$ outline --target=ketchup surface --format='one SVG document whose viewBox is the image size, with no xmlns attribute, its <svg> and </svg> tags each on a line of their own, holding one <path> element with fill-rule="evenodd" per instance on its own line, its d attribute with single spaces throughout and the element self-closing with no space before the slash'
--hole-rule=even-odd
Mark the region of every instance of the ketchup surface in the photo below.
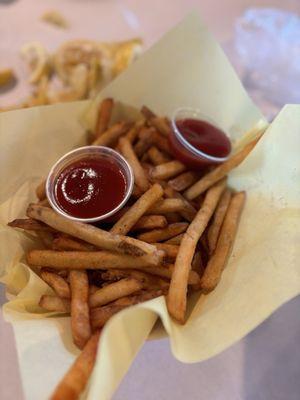
<svg viewBox="0 0 300 400">
<path fill-rule="evenodd" d="M 187 118 L 187 119 L 176 120 L 176 125 L 183 138 L 196 149 L 199 150 L 207 155 L 222 158 L 227 156 L 231 150 L 231 144 L 229 139 L 223 131 L 208 122 L 202 120 Z M 173 131 L 170 140 L 171 146 L 175 157 L 192 168 L 203 167 L 215 163 L 199 155 L 194 154 L 180 142 Z"/>
<path fill-rule="evenodd" d="M 121 203 L 125 196 L 127 185 L 126 179 L 120 167 L 114 162 L 106 158 L 91 158 L 86 157 L 74 162 L 62 170 L 55 183 L 54 191 L 57 204 L 64 212 L 74 217 L 81 218 L 91 218 L 103 215 L 114 209 Z"/>
</svg>

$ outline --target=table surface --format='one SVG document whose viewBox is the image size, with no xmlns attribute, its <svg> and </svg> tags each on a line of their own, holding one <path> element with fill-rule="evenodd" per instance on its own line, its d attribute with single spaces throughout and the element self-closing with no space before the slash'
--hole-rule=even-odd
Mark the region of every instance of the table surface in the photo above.
<svg viewBox="0 0 300 400">
<path fill-rule="evenodd" d="M 262 324 L 242 340 L 224 352 L 205 362 L 194 364 L 183 364 L 175 360 L 170 352 L 167 339 L 147 342 L 141 350 L 114 396 L 113 400 L 157 399 L 166 400 L 170 399 L 243 400 L 300 400 L 300 348 L 299 344 L 300 332 L 300 296 L 282 307 Z M 28 88 L 25 82 L 26 71 L 20 59 L 19 50 L 23 43 L 37 39 L 52 50 L 65 40 L 73 38 L 91 38 L 105 41 L 120 40 L 134 36 L 141 36 L 144 40 L 146 48 L 155 42 L 190 10 L 198 10 L 211 30 L 224 47 L 232 40 L 235 19 L 248 7 L 283 7 L 282 0 L 229 0 L 222 2 L 215 0 L 167 0 L 163 1 L 129 0 L 120 1 L 110 0 L 57 0 L 38 2 L 31 0 L 22 0 L 16 1 L 0 0 L 0 67 L 14 66 L 21 80 L 20 84 L 8 93 L 0 93 L 0 107 L 15 102 L 25 96 Z M 22 391 L 12 327 L 4 321 L 0 310 L 0 400 L 24 400 Z M 71 28 L 65 31 L 49 26 L 39 20 L 40 15 L 51 8 L 61 11 L 70 22 Z M 286 0 L 283 5 L 286 10 L 300 12 L 300 0 Z M 0 286 L 0 304 L 5 303 L 4 288 Z"/>
</svg>

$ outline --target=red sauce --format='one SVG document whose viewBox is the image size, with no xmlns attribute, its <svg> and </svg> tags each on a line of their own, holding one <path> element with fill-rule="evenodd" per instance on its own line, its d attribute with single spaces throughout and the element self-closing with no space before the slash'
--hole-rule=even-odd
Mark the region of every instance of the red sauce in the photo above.
<svg viewBox="0 0 300 400">
<path fill-rule="evenodd" d="M 117 207 L 121 203 L 125 196 L 127 185 L 126 179 L 122 171 L 116 163 L 105 158 L 89 158 L 87 157 L 73 163 L 65 168 L 58 177 L 55 183 L 55 195 L 56 201 L 61 210 L 70 215 L 77 218 L 94 218 L 105 214 Z"/>
<path fill-rule="evenodd" d="M 231 142 L 223 131 L 206 121 L 194 119 L 184 119 L 182 120 L 177 120 L 176 125 L 179 131 L 186 141 L 196 149 L 199 150 L 207 155 L 222 158 L 227 156 L 231 150 Z M 214 161 L 208 160 L 200 155 L 195 154 L 180 142 L 173 131 L 170 140 L 171 146 L 175 157 L 192 168 L 204 167 L 215 163 Z"/>
</svg>

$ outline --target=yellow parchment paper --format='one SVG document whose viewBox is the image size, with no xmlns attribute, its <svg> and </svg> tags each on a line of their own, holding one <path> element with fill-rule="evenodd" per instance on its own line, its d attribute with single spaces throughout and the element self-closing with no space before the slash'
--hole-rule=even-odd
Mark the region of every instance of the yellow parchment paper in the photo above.
<svg viewBox="0 0 300 400">
<path fill-rule="evenodd" d="M 24 251 L 39 245 L 29 237 L 5 226 L 9 220 L 23 216 L 28 202 L 34 199 L 34 188 L 58 157 L 67 151 L 84 143 L 85 130 L 78 120 L 91 127 L 95 117 L 95 108 L 100 99 L 108 95 L 137 108 L 145 103 L 157 112 L 171 116 L 175 109 L 182 106 L 196 107 L 229 132 L 234 140 L 255 125 L 265 123 L 263 116 L 250 100 L 221 50 L 196 15 L 191 15 L 180 24 L 102 92 L 94 104 L 88 101 L 35 108 L 0 114 L 0 279 L 6 283 L 10 301 L 4 307 L 5 318 L 13 324 L 25 397 L 29 400 L 46 399 L 73 360 L 77 352 L 72 342 L 68 316 L 45 314 L 37 305 L 40 295 L 52 290 L 28 269 L 24 260 Z M 234 188 L 247 190 L 247 200 L 233 252 L 220 284 L 210 295 L 191 298 L 189 319 L 185 327 L 174 323 L 168 316 L 164 299 L 159 298 L 123 311 L 110 320 L 103 332 L 95 368 L 85 397 L 94 400 L 110 398 L 139 349 L 147 338 L 158 316 L 170 338 L 170 344 L 175 357 L 184 362 L 197 362 L 213 356 L 241 338 L 266 318 L 283 303 L 300 293 L 299 243 L 300 239 L 299 205 L 300 201 L 300 106 L 287 106 L 282 110 L 248 158 L 230 175 L 230 183 Z"/>
</svg>

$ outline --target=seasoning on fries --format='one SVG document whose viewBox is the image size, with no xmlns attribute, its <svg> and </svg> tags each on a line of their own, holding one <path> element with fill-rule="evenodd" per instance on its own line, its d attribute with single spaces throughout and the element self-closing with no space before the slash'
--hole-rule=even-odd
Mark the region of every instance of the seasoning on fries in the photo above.
<svg viewBox="0 0 300 400">
<path fill-rule="evenodd" d="M 17 219 L 7 224 L 13 228 L 19 228 L 41 239 L 44 247 L 28 251 L 26 257 L 28 264 L 53 290 L 53 295 L 43 294 L 38 305 L 48 312 L 67 313 L 71 315 L 71 326 L 74 343 L 83 351 L 57 387 L 51 399 L 56 400 L 78 399 L 86 385 L 94 364 L 100 335 L 99 331 L 113 315 L 130 306 L 161 296 L 166 296 L 168 312 L 179 323 L 185 323 L 189 291 L 199 291 L 205 294 L 215 289 L 219 282 L 233 246 L 246 196 L 244 192 L 234 193 L 227 185 L 226 175 L 242 162 L 255 145 L 258 139 L 253 140 L 235 154 L 219 165 L 211 167 L 202 176 L 188 165 L 174 158 L 168 141 L 172 131 L 169 120 L 156 114 L 145 106 L 141 110 L 143 117 L 133 124 L 123 120 L 111 123 L 115 101 L 109 97 L 100 102 L 93 144 L 108 146 L 122 154 L 132 168 L 135 180 L 132 193 L 125 206 L 107 219 L 98 221 L 96 226 L 71 219 L 55 212 L 46 200 L 45 181 L 41 182 L 36 190 L 37 204 L 29 204 L 27 211 L 28 219 Z"/>
</svg>

